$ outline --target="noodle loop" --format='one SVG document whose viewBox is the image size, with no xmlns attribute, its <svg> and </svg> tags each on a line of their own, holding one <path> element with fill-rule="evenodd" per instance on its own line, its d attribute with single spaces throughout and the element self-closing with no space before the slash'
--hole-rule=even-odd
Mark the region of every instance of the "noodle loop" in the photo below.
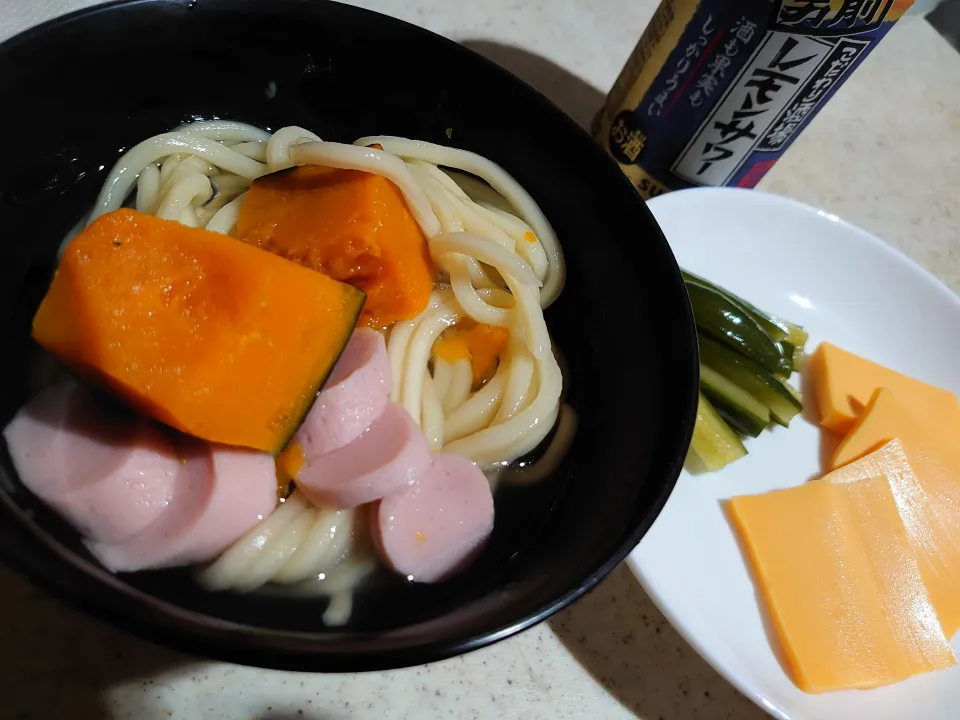
<svg viewBox="0 0 960 720">
<path fill-rule="evenodd" d="M 138 143 L 116 162 L 97 199 L 90 220 L 121 206 L 135 190 L 136 210 L 228 235 L 235 232 L 250 183 L 266 174 L 297 165 L 318 165 L 383 175 L 398 187 L 425 238 L 439 276 L 427 307 L 417 316 L 386 329 L 393 401 L 401 403 L 421 428 L 432 452 L 460 454 L 488 470 L 501 468 L 537 447 L 551 431 L 561 411 L 562 378 L 542 312 L 562 290 L 565 269 L 555 231 L 528 193 L 498 165 L 472 152 L 395 137 L 366 137 L 351 145 L 324 141 L 307 129 L 289 125 L 272 134 L 241 122 L 216 121 L 190 123 Z M 335 510 L 313 506 L 297 491 L 200 574 L 201 582 L 210 589 L 250 591 L 272 582 L 335 596 L 327 613 L 331 622 L 343 621 L 350 613 L 350 591 L 370 569 L 363 509 Z M 469 348 L 465 357 L 439 357 L 434 346 L 447 333 L 467 332 L 477 324 L 491 326 L 478 331 L 509 332 L 509 339 L 485 351 L 484 369 L 476 374 Z M 567 407 L 561 429 L 546 456 L 554 468 L 577 423 Z"/>
</svg>

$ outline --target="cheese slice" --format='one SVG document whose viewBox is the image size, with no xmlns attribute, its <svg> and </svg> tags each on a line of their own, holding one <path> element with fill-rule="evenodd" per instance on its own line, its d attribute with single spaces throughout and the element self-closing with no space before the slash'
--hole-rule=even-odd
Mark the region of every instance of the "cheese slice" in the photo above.
<svg viewBox="0 0 960 720">
<path fill-rule="evenodd" d="M 923 382 L 858 356 L 828 343 L 821 343 L 810 360 L 809 367 L 820 411 L 820 424 L 834 432 L 846 433 L 860 415 L 876 390 L 882 387 L 892 390 L 908 409 L 921 417 L 935 414 L 943 408 L 957 404 L 957 398 L 951 392 Z"/>
<path fill-rule="evenodd" d="M 898 438 L 909 446 L 918 446 L 931 441 L 948 448 L 953 444 L 960 441 L 960 403 L 944 403 L 939 407 L 933 409 L 933 415 L 918 418 L 900 401 L 895 392 L 881 387 L 874 394 L 862 414 L 838 446 L 829 464 L 829 470 L 840 467 L 878 449 L 891 440 Z"/>
<path fill-rule="evenodd" d="M 870 688 L 896 682 L 917 674 L 954 665 L 956 661 L 929 598 L 886 477 L 875 477 L 848 483 L 816 481 L 762 495 L 735 497 L 728 504 L 732 520 L 743 542 L 782 649 L 785 668 L 800 689 L 813 693 L 849 688 Z"/>
<path fill-rule="evenodd" d="M 864 479 L 882 475 L 888 481 L 909 541 L 915 552 L 924 581 L 946 636 L 951 637 L 960 627 L 960 453 L 950 447 L 923 441 L 922 433 L 917 444 L 895 439 L 874 452 L 825 476 L 820 481 L 839 483 L 855 483 Z"/>
</svg>

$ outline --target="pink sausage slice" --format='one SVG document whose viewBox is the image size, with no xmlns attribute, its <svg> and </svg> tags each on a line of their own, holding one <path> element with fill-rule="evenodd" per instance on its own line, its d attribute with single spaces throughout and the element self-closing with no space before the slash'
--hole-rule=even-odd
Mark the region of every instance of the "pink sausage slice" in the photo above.
<svg viewBox="0 0 960 720">
<path fill-rule="evenodd" d="M 388 403 L 391 390 L 391 377 L 385 341 L 381 333 L 366 327 L 355 330 L 325 385 L 297 433 L 296 439 L 305 457 L 312 458 L 340 449 L 357 438 L 380 417 Z"/>
<path fill-rule="evenodd" d="M 98 541 L 115 542 L 133 535 L 153 523 L 170 501 L 181 464 L 172 443 L 159 427 L 143 417 L 127 414 L 109 406 L 77 383 L 69 382 L 47 389 L 20 410 L 4 430 L 11 457 L 23 484 L 73 524 L 84 536 Z"/>
<path fill-rule="evenodd" d="M 306 457 L 296 480 L 298 487 L 312 503 L 339 508 L 349 508 L 375 500 L 412 486 L 431 462 L 431 454 L 425 438 L 406 410 L 398 403 L 390 403 L 379 418 L 359 438 L 342 448 L 318 457 Z"/>
<path fill-rule="evenodd" d="M 404 492 L 385 497 L 379 504 L 373 526 L 377 546 L 384 561 L 397 573 L 419 582 L 435 582 L 446 578 L 464 568 L 473 559 L 492 532 L 494 520 L 494 503 L 488 479 L 471 462 L 458 455 L 438 455 L 416 484 Z"/>
<path fill-rule="evenodd" d="M 136 535 L 118 543 L 89 542 L 88 548 L 108 569 L 118 572 L 179 566 L 213 559 L 271 512 L 276 504 L 276 477 L 272 455 L 255 451 L 191 442 L 167 511 L 155 523 Z"/>
</svg>

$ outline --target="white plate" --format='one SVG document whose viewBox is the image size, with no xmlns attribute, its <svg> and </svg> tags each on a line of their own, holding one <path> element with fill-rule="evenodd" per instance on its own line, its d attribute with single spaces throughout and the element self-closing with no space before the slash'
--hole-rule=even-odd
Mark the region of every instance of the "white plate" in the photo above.
<svg viewBox="0 0 960 720">
<path fill-rule="evenodd" d="M 768 311 L 803 325 L 810 332 L 809 348 L 824 340 L 960 394 L 960 299 L 924 270 L 869 234 L 828 214 L 792 201 L 752 191 L 729 189 L 698 189 L 667 194 L 649 204 L 682 267 L 711 280 Z M 809 421 L 798 417 L 787 430 L 779 428 L 746 442 L 750 454 L 719 472 L 695 477 L 684 472 L 661 515 L 627 562 L 655 603 L 692 646 L 739 690 L 776 717 L 793 720 L 908 719 L 955 720 L 960 717 L 960 666 L 919 676 L 888 688 L 809 695 L 796 688 L 778 663 L 764 630 L 755 589 L 720 504 L 721 499 L 796 485 L 819 474 L 820 430 Z M 960 633 L 952 643 L 960 657 Z"/>
</svg>

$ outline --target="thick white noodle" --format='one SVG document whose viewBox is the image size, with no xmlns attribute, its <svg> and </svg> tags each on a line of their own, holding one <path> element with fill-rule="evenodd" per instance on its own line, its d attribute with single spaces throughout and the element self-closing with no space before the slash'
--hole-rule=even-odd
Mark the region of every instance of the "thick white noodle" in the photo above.
<svg viewBox="0 0 960 720">
<path fill-rule="evenodd" d="M 206 225 L 206 229 L 223 234 L 227 235 L 231 234 L 239 218 L 242 207 L 246 197 L 246 192 L 239 196 L 224 206 L 210 219 Z"/>
<path fill-rule="evenodd" d="M 452 179 L 457 186 L 472 200 L 482 207 L 495 207 L 506 213 L 516 216 L 517 209 L 511 206 L 504 197 L 485 182 L 473 175 L 447 167 L 442 169 L 442 172 Z"/>
<path fill-rule="evenodd" d="M 445 419 L 444 426 L 444 443 L 447 444 L 471 434 L 479 431 L 488 426 L 500 407 L 502 401 L 505 382 L 504 378 L 507 373 L 508 362 L 501 362 L 497 372 L 493 378 L 482 388 L 456 407 Z"/>
<path fill-rule="evenodd" d="M 414 332 L 407 349 L 400 396 L 400 401 L 415 421 L 420 422 L 423 393 L 422 387 L 424 372 L 430 359 L 433 346 L 442 331 L 456 323 L 459 315 L 458 311 L 444 305 L 422 319 Z"/>
<path fill-rule="evenodd" d="M 330 594 L 344 589 L 340 583 L 326 583 L 351 565 L 366 565 L 365 543 L 358 543 L 357 532 L 367 530 L 359 526 L 356 510 L 338 510 L 313 506 L 303 498 L 299 492 L 294 492 L 284 503 L 199 573 L 199 582 L 210 590 L 235 590 L 248 593 L 270 582 L 286 584 L 316 583 L 316 594 Z"/>
<path fill-rule="evenodd" d="M 290 150 L 291 159 L 297 164 L 313 164 L 344 169 L 360 170 L 384 176 L 393 182 L 400 190 L 406 200 L 412 214 L 428 239 L 440 232 L 440 224 L 423 189 L 413 178 L 405 163 L 394 155 L 377 149 L 329 142 L 307 142 L 302 144 L 293 146 Z"/>
<path fill-rule="evenodd" d="M 497 284 L 477 258 L 461 253 L 437 253 L 431 244 L 431 255 L 437 267 L 447 274 L 458 302 L 464 310 L 474 321 L 500 327 L 508 327 L 511 323 L 511 315 L 500 308 L 489 306 L 478 294 L 478 289 L 496 288 Z M 422 185 L 435 211 L 444 232 L 458 236 L 470 228 L 466 227 L 463 218 L 471 212 L 469 205 L 472 203 L 462 190 L 450 188 L 456 186 L 449 178 L 433 166 L 416 160 L 409 165 L 412 174 Z M 510 238 L 498 237 L 499 241 L 506 247 L 511 246 Z"/>
<path fill-rule="evenodd" d="M 555 405 L 550 410 L 549 392 L 541 390 L 540 396 L 544 398 L 543 403 L 536 401 L 509 421 L 500 425 L 489 426 L 467 437 L 456 440 L 444 446 L 443 452 L 462 455 L 481 466 L 500 464 L 513 460 L 535 449 L 551 430 L 556 419 L 558 410 Z"/>
<path fill-rule="evenodd" d="M 174 130 L 186 132 L 221 141 L 249 142 L 266 142 L 272 137 L 269 133 L 255 126 L 235 121 L 213 120 L 215 121 L 199 121 L 185 123 Z"/>
<path fill-rule="evenodd" d="M 557 470 L 571 445 L 578 426 L 578 417 L 576 411 L 568 405 L 564 404 L 560 409 L 553 436 L 547 448 L 536 461 L 523 467 L 509 468 L 500 478 L 506 485 L 526 485 L 536 483 L 550 476 Z"/>
<path fill-rule="evenodd" d="M 406 363 L 407 349 L 417 325 L 414 321 L 396 323 L 391 330 L 388 341 L 387 346 L 391 372 L 391 401 L 399 403 L 401 396 L 401 390 L 403 386 L 404 370 Z"/>
<path fill-rule="evenodd" d="M 432 453 L 439 453 L 442 448 L 444 440 L 444 419 L 443 410 L 435 391 L 433 379 L 430 374 L 429 370 L 425 368 L 422 383 L 423 390 L 421 416 L 421 428 Z"/>
<path fill-rule="evenodd" d="M 345 552 L 350 536 L 350 524 L 353 520 L 352 511 L 319 508 L 314 514 L 314 522 L 307 535 L 296 551 L 282 567 L 274 573 L 271 581 L 286 584 L 290 584 L 317 578 L 319 568 L 335 565 Z"/>
<path fill-rule="evenodd" d="M 442 403 L 452 378 L 452 366 L 447 360 L 435 356 L 433 360 L 433 389 L 435 397 Z M 443 411 L 442 405 L 440 410 Z"/>
<path fill-rule="evenodd" d="M 443 188 L 437 182 L 425 169 L 421 164 L 408 164 L 408 170 L 412 178 L 419 183 L 426 195 L 442 228 L 451 231 L 464 231 L 463 219 L 456 204 L 447 198 Z"/>
<path fill-rule="evenodd" d="M 156 163 L 149 163 L 140 173 L 138 179 L 136 201 L 136 209 L 141 212 L 148 213 L 152 213 L 156 207 L 159 198 L 160 184 L 160 170 Z"/>
<path fill-rule="evenodd" d="M 170 187 L 169 191 L 161 197 L 160 204 L 155 214 L 159 217 L 165 219 L 179 219 L 183 210 L 188 208 L 193 201 L 204 202 L 210 199 L 213 189 L 208 177 L 202 174 L 192 174 L 177 182 Z"/>
<path fill-rule="evenodd" d="M 505 232 L 485 215 L 485 211 L 478 205 L 470 201 L 469 197 L 446 175 L 434 165 L 420 161 L 415 161 L 410 164 L 421 169 L 425 176 L 430 178 L 439 187 L 439 191 L 447 195 L 449 201 L 456 209 L 463 222 L 463 230 L 497 242 L 512 253 L 516 253 L 516 242 L 514 237 Z M 433 203 L 437 195 L 428 192 Z"/>
<path fill-rule="evenodd" d="M 481 207 L 440 170 L 417 159 L 408 163 L 412 177 L 422 185 L 444 232 L 428 239 L 431 255 L 439 269 L 448 274 L 455 301 L 463 315 L 476 322 L 508 328 L 513 338 L 493 379 L 475 392 L 471 387 L 473 380 L 469 360 L 459 360 L 440 374 L 445 391 L 438 394 L 444 415 L 444 446 L 485 465 L 511 461 L 536 446 L 549 431 L 557 412 L 562 381 L 541 311 L 539 292 L 532 278 L 540 279 L 547 271 L 545 255 L 536 251 L 520 254 L 519 249 L 541 248 L 526 235 L 532 231 L 523 221 L 501 210 Z M 413 352 L 413 344 L 405 345 L 403 357 L 394 359 L 405 370 L 396 374 L 403 386 L 397 396 L 404 399 L 405 407 L 422 419 L 424 382 L 415 369 L 422 366 L 422 340 Z M 435 342 L 438 324 L 432 307 L 414 319 L 414 334 L 421 328 Z M 479 285 L 494 274 L 508 287 L 506 291 L 493 282 Z M 435 379 L 439 360 L 434 357 Z"/>
<path fill-rule="evenodd" d="M 203 176 L 216 172 L 216 167 L 196 156 L 190 156 L 185 158 L 176 157 L 165 163 L 160 175 L 160 186 L 159 193 L 161 197 L 168 193 L 173 186 L 185 180 L 198 175 Z"/>
<path fill-rule="evenodd" d="M 244 142 L 229 146 L 232 151 L 237 152 L 258 162 L 267 163 L 267 145 L 263 142 L 252 142 Z"/>
<path fill-rule="evenodd" d="M 536 241 L 536 235 L 531 227 L 512 213 L 508 203 L 487 184 L 467 174 L 436 169 L 449 178 L 451 182 L 461 188 L 476 205 L 476 211 L 515 240 L 517 253 L 530 264 L 538 278 L 543 280 L 549 270 L 550 264 L 541 244 Z"/>
<path fill-rule="evenodd" d="M 469 398 L 473 381 L 472 365 L 468 359 L 458 359 L 453 363 L 451 378 L 442 402 L 443 411 L 448 415 L 455 411 Z"/>
<path fill-rule="evenodd" d="M 296 126 L 289 126 L 280 129 L 269 138 L 266 149 L 266 158 L 272 172 L 290 167 L 296 164 L 292 158 L 291 148 L 295 145 L 307 142 L 318 142 L 322 141 L 317 135 L 303 128 Z"/>
<path fill-rule="evenodd" d="M 507 274 L 512 275 L 521 283 L 539 288 L 541 284 L 530 267 L 511 250 L 491 239 L 468 232 L 445 232 L 429 238 L 428 245 L 432 257 L 441 257 L 447 253 L 460 254 L 473 258 L 496 268 L 505 279 Z"/>
<path fill-rule="evenodd" d="M 273 539 L 284 532 L 298 515 L 306 511 L 308 504 L 300 493 L 295 493 L 256 526 L 246 535 L 221 554 L 219 558 L 201 573 L 200 580 L 210 590 L 222 590 L 235 587 L 242 584 L 249 570 L 254 567 L 264 555 Z"/>
<path fill-rule="evenodd" d="M 534 272 L 541 281 L 545 278 L 550 269 L 549 261 L 542 247 L 536 240 L 536 236 L 532 229 L 516 217 L 492 207 L 483 206 L 478 204 L 478 213 L 484 213 L 491 222 L 514 239 L 516 251 L 532 268 Z"/>
<path fill-rule="evenodd" d="M 267 172 L 267 166 L 230 149 L 217 141 L 186 132 L 173 132 L 159 135 L 148 139 L 135 146 L 121 157 L 114 166 L 94 205 L 91 220 L 105 213 L 119 208 L 130 193 L 140 172 L 148 165 L 170 155 L 185 154 L 198 156 L 221 169 L 252 180 Z"/>
<path fill-rule="evenodd" d="M 507 309 L 514 307 L 515 303 L 513 296 L 509 293 L 498 288 L 478 290 L 478 294 L 483 301 L 495 307 Z"/>
<path fill-rule="evenodd" d="M 467 262 L 470 281 L 476 290 L 500 288 L 504 285 L 503 280 L 495 270 L 481 263 L 475 259 L 467 257 Z"/>
<path fill-rule="evenodd" d="M 187 204 L 181 211 L 176 220 L 182 224 L 189 227 L 200 227 L 200 220 L 198 215 L 193 206 Z"/>
<path fill-rule="evenodd" d="M 468 315 L 479 322 L 502 327 L 509 325 L 509 314 L 487 306 L 477 293 L 477 289 L 497 288 L 497 283 L 489 271 L 475 258 L 457 253 L 450 253 L 432 257 L 437 268 L 448 276 L 458 301 Z M 450 192 L 430 170 L 435 168 L 425 163 L 409 163 L 410 173 L 421 185 L 426 193 L 444 232 L 461 232 L 465 230 L 463 215 L 465 209 L 462 190 L 457 195 Z M 449 177 L 439 174 L 449 184 Z"/>
<path fill-rule="evenodd" d="M 289 125 L 272 134 L 246 124 L 220 120 L 191 123 L 139 143 L 118 159 L 99 195 L 90 220 L 127 202 L 136 187 L 136 209 L 229 235 L 234 233 L 251 182 L 267 173 L 308 163 L 383 175 L 397 186 L 426 238 L 439 280 L 425 311 L 388 329 L 387 346 L 392 384 L 391 400 L 402 403 L 425 433 L 432 452 L 457 452 L 485 468 L 502 467 L 536 447 L 550 431 L 560 410 L 562 378 L 541 311 L 559 294 L 564 278 L 563 258 L 554 232 L 530 195 L 498 165 L 472 153 L 402 138 L 364 137 L 352 145 L 326 142 L 307 129 Z M 295 594 L 333 594 L 325 619 L 342 622 L 349 615 L 352 589 L 373 567 L 368 550 L 359 550 L 359 524 L 367 513 L 314 507 L 297 492 L 201 573 L 201 582 L 209 588 L 248 591 L 267 583 L 284 584 Z M 434 355 L 434 346 L 444 332 L 460 332 L 459 323 L 468 320 L 506 329 L 511 335 L 492 378 L 475 388 L 471 362 L 466 357 L 450 361 Z M 574 424 L 564 409 L 563 422 L 544 458 L 553 458 L 557 438 Z"/>
<path fill-rule="evenodd" d="M 503 392 L 503 397 L 498 411 L 491 424 L 499 424 L 505 422 L 514 416 L 524 407 L 525 401 L 529 399 L 529 392 L 533 383 L 535 367 L 534 358 L 522 347 L 512 347 L 508 352 L 510 359 L 506 385 Z"/>
<path fill-rule="evenodd" d="M 509 328 L 521 337 L 535 357 L 540 357 L 550 351 L 550 343 L 539 302 L 538 289 L 532 284 L 537 282 L 527 266 L 515 256 L 493 242 L 484 240 L 469 233 L 444 233 L 429 240 L 431 253 L 440 256 L 447 254 L 471 254 L 493 266 L 504 279 L 514 297 L 515 305 Z M 465 280 L 455 273 L 451 278 L 454 288 L 454 293 L 458 300 L 463 296 L 457 289 Z M 478 317 L 471 314 L 472 305 L 468 302 L 463 304 L 463 310 L 477 322 L 485 322 L 486 313 Z M 514 261 L 518 264 L 512 264 L 506 257 Z M 501 252 L 507 256 L 500 257 Z M 492 307 L 483 303 L 486 308 Z"/>
<path fill-rule="evenodd" d="M 532 228 L 550 261 L 550 272 L 545 280 L 541 300 L 545 308 L 554 301 L 562 289 L 565 275 L 562 251 L 552 227 L 534 200 L 521 185 L 497 164 L 475 153 L 425 142 L 390 136 L 362 137 L 354 144 L 365 146 L 378 143 L 386 151 L 406 159 L 422 160 L 436 165 L 458 169 L 480 177 L 505 198 Z"/>
<path fill-rule="evenodd" d="M 479 207 L 445 174 L 421 161 L 410 162 L 411 174 L 420 181 L 440 221 L 443 233 L 428 239 L 431 255 L 439 269 L 447 272 L 456 299 L 466 315 L 476 322 L 511 329 L 526 341 L 531 352 L 538 358 L 549 349 L 549 337 L 533 316 L 541 316 L 539 295 L 516 289 L 517 281 L 534 286 L 533 277 L 539 278 L 514 250 L 518 247 L 528 249 L 538 244 L 522 236 L 517 241 L 489 222 L 477 222 Z M 495 283 L 485 282 L 482 287 L 473 268 L 480 269 L 480 262 L 497 274 L 517 297 L 518 311 L 511 312 L 486 302 L 480 294 L 480 289 L 497 289 Z M 537 255 L 529 252 L 528 256 L 536 263 Z M 469 230 L 475 230 L 490 236 L 478 235 Z M 473 222 L 463 222 L 464 218 L 473 218 Z M 541 276 L 545 268 L 540 262 Z M 485 281 L 490 278 L 482 271 Z"/>
<path fill-rule="evenodd" d="M 557 415 L 562 385 L 562 375 L 552 352 L 534 358 L 534 380 L 537 386 L 535 394 L 528 389 L 532 400 L 508 420 L 497 424 L 492 424 L 473 434 L 445 444 L 443 451 L 462 455 L 481 465 L 489 465 L 512 460 L 534 449 L 551 430 Z M 511 363 L 516 357 L 508 353 L 506 360 Z"/>
<path fill-rule="evenodd" d="M 160 165 L 160 174 L 159 179 L 161 187 L 166 185 L 183 160 L 189 156 L 180 154 L 174 154 L 164 158 Z"/>
<path fill-rule="evenodd" d="M 492 306 L 484 301 L 471 279 L 468 256 L 458 253 L 448 253 L 439 257 L 440 261 L 449 273 L 451 287 L 458 302 L 468 316 L 476 322 L 499 327 L 506 327 L 511 326 L 513 315 L 505 309 Z"/>
<path fill-rule="evenodd" d="M 194 205 L 193 209 L 195 210 L 201 226 L 206 227 L 212 219 L 221 209 L 239 196 L 245 193 L 249 185 L 243 179 L 230 175 L 224 175 L 219 173 L 209 177 L 215 192 L 214 197 L 199 206 Z"/>
<path fill-rule="evenodd" d="M 282 530 L 266 540 L 259 548 L 260 552 L 255 562 L 246 568 L 242 578 L 238 579 L 232 588 L 241 592 L 249 592 L 267 583 L 293 556 L 304 542 L 315 521 L 313 509 L 308 507 L 289 520 Z"/>
</svg>

